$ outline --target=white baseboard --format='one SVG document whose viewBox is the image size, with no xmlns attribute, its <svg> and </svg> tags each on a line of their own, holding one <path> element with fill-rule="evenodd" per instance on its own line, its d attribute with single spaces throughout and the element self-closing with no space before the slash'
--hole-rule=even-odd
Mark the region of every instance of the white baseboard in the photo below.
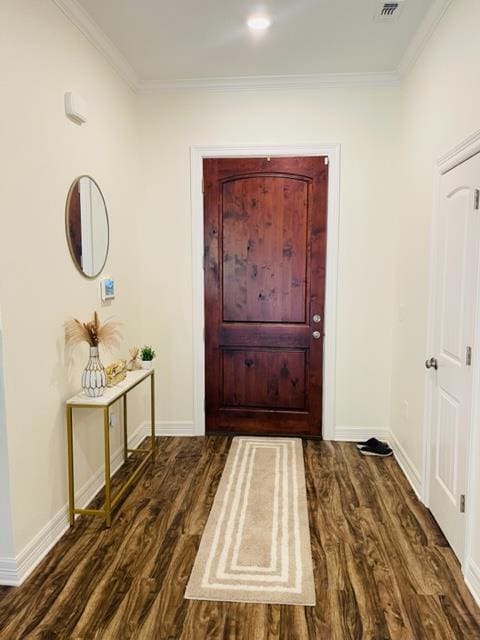
<svg viewBox="0 0 480 640">
<path fill-rule="evenodd" d="M 405 451 L 393 432 L 390 432 L 389 441 L 391 447 L 394 453 L 396 459 L 403 472 L 413 489 L 420 501 L 423 503 L 423 486 L 421 474 Z"/>
<path fill-rule="evenodd" d="M 155 430 L 156 436 L 195 436 L 194 422 L 190 421 L 156 421 L 155 426 Z M 142 424 L 144 436 L 148 436 L 150 433 L 150 422 L 147 421 Z"/>
<path fill-rule="evenodd" d="M 386 427 L 363 427 L 357 426 L 345 427 L 337 426 L 334 430 L 334 440 L 336 441 L 357 442 L 364 441 L 372 437 L 375 437 L 380 440 L 387 441 L 391 431 Z"/>
<path fill-rule="evenodd" d="M 464 577 L 467 586 L 476 602 L 479 607 L 480 605 L 480 568 L 471 558 L 468 562 Z"/>
<path fill-rule="evenodd" d="M 0 585 L 9 586 L 16 586 L 19 584 L 18 581 L 17 564 L 15 559 L 9 558 L 0 558 Z"/>
<path fill-rule="evenodd" d="M 24 581 L 61 537 L 69 527 L 68 510 L 68 504 L 65 504 L 55 515 L 35 536 L 15 558 L 0 558 L 0 585 L 13 586 L 20 586 Z M 89 504 L 98 492 L 104 485 L 104 470 L 103 465 L 75 494 L 75 504 L 81 508 Z M 129 448 L 136 448 L 146 435 L 143 423 L 129 438 Z M 119 448 L 112 456 L 111 465 L 112 474 L 116 472 L 123 463 L 123 448 Z"/>
</svg>

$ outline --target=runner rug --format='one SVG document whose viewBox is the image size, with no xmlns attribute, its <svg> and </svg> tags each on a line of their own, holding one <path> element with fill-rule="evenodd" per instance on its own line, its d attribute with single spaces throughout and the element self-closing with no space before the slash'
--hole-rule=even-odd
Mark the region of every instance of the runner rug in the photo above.
<svg viewBox="0 0 480 640">
<path fill-rule="evenodd" d="M 302 447 L 301 439 L 291 438 L 236 437 L 233 441 L 214 502 L 203 535 L 186 591 L 185 597 L 189 599 L 308 605 L 315 605 L 315 598 Z"/>
</svg>

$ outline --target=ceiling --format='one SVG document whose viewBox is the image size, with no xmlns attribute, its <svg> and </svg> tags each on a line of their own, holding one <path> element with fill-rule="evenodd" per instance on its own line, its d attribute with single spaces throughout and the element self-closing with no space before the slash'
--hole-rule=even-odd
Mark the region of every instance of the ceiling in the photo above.
<svg viewBox="0 0 480 640">
<path fill-rule="evenodd" d="M 80 0 L 75 3 L 84 21 L 91 19 L 90 32 L 95 31 L 97 40 L 100 32 L 107 36 L 102 46 L 109 54 L 115 53 L 143 85 L 169 83 L 191 79 L 273 76 L 293 76 L 299 74 L 335 74 L 380 73 L 396 71 L 419 29 L 425 25 L 439 0 L 402 0 L 402 11 L 398 18 L 383 23 L 373 20 L 380 0 L 268 0 L 260 4 L 242 0 Z M 272 25 L 266 32 L 253 34 L 246 25 L 246 17 L 261 10 L 272 18 Z M 73 0 L 55 0 L 65 12 Z"/>
</svg>

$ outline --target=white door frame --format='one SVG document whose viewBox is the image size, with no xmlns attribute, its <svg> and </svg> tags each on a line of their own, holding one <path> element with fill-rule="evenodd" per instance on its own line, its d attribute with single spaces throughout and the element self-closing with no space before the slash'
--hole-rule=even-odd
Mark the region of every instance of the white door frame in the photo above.
<svg viewBox="0 0 480 640">
<path fill-rule="evenodd" d="M 435 181 L 434 204 L 431 231 L 429 281 L 428 320 L 425 358 L 433 357 L 436 301 L 436 276 L 437 244 L 439 231 L 438 224 L 440 177 L 449 171 L 480 152 L 480 129 L 454 147 L 438 160 Z M 475 427 L 480 421 L 480 332 L 476 330 L 473 358 L 472 405 L 469 449 L 467 459 L 466 529 L 464 558 L 462 564 L 463 573 L 467 574 L 471 568 L 471 552 L 474 522 L 474 505 L 478 503 L 477 476 L 479 465 L 475 457 L 476 448 L 480 441 L 480 429 Z M 425 370 L 425 401 L 423 433 L 423 467 L 422 471 L 423 493 L 422 497 L 425 505 L 429 507 L 430 489 L 431 443 L 432 438 L 431 421 L 434 385 L 434 378 Z M 478 274 L 476 298 L 474 303 L 476 328 L 480 320 L 480 258 L 477 265 Z"/>
<path fill-rule="evenodd" d="M 301 156 L 329 156 L 328 210 L 327 217 L 326 297 L 325 302 L 324 333 L 323 412 L 323 437 L 327 440 L 334 439 L 335 409 L 336 328 L 338 252 L 340 171 L 340 144 L 314 144 L 310 145 L 250 146 L 191 146 L 191 196 L 192 218 L 192 272 L 193 294 L 193 363 L 194 435 L 201 435 L 205 434 L 205 378 L 204 371 L 205 363 L 204 340 L 204 279 L 203 264 L 204 242 L 204 213 L 202 183 L 203 181 L 203 158 Z"/>
</svg>

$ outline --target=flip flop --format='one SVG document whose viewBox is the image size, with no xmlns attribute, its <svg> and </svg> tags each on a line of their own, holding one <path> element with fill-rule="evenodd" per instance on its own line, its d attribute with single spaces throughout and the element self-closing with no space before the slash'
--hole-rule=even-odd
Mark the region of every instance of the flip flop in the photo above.
<svg viewBox="0 0 480 640">
<path fill-rule="evenodd" d="M 375 448 L 367 447 L 362 447 L 359 451 L 361 455 L 369 456 L 382 457 L 387 457 L 392 456 L 393 452 L 390 448 L 386 447 L 379 447 Z"/>
<path fill-rule="evenodd" d="M 374 437 L 373 437 L 368 440 L 364 442 L 360 442 L 356 443 L 356 445 L 358 449 L 362 449 L 364 447 L 376 448 L 378 447 L 389 448 L 388 444 L 389 443 L 380 441 Z"/>
</svg>

